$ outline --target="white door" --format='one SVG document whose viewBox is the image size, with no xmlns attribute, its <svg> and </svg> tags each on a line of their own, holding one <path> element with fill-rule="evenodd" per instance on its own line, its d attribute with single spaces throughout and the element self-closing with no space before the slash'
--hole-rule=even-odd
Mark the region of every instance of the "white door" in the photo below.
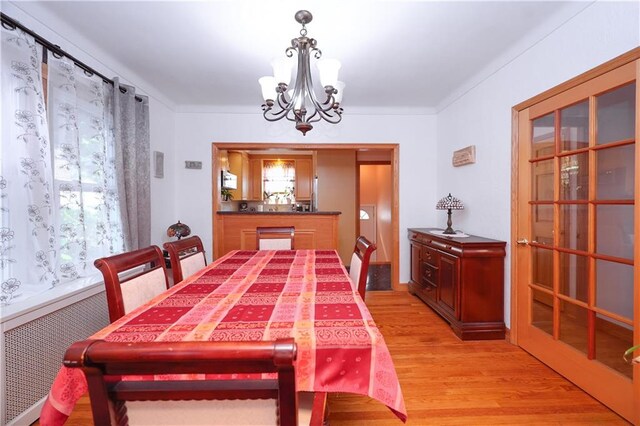
<svg viewBox="0 0 640 426">
<path fill-rule="evenodd" d="M 362 204 L 360 207 L 360 231 L 361 235 L 365 236 L 368 240 L 375 244 L 377 242 L 376 239 L 377 232 L 376 225 L 376 206 L 371 204 Z M 370 261 L 372 262 L 376 262 L 376 251 L 374 251 L 371 256 Z"/>
</svg>

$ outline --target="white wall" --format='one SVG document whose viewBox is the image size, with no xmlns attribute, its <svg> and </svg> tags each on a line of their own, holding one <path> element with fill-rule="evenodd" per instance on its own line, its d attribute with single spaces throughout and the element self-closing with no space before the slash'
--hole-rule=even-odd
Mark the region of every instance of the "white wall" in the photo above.
<svg viewBox="0 0 640 426">
<path fill-rule="evenodd" d="M 450 192 L 465 202 L 466 210 L 453 212 L 454 227 L 471 233 L 508 241 L 510 237 L 510 198 L 511 110 L 512 106 L 639 45 L 640 41 L 638 2 L 596 2 L 448 106 L 436 115 L 350 115 L 348 107 L 342 123 L 336 126 L 320 123 L 303 138 L 289 122 L 267 123 L 259 114 L 176 113 L 161 92 L 155 92 L 144 80 L 116 59 L 117 52 L 105 52 L 34 2 L 1 2 L 3 11 L 108 76 L 120 76 L 123 82 L 136 86 L 139 93 L 150 95 L 151 133 L 151 150 L 165 152 L 165 179 L 152 178 L 151 187 L 152 210 L 152 243 L 159 244 L 167 240 L 165 228 L 179 219 L 192 227 L 192 231 L 202 236 L 208 249 L 212 248 L 211 193 L 211 142 L 400 143 L 400 282 L 408 282 L 409 251 L 406 235 L 406 228 L 441 225 L 447 221 L 444 213 L 433 210 L 436 200 Z M 456 168 L 451 167 L 451 151 L 473 144 L 477 146 L 477 164 Z M 508 253 L 505 280 L 505 316 L 509 325 L 510 289 L 510 274 Z M 203 170 L 184 170 L 184 160 L 203 161 Z"/>
<path fill-rule="evenodd" d="M 335 125 L 320 123 L 304 137 L 296 130 L 291 122 L 267 123 L 260 113 L 252 114 L 176 113 L 176 149 L 175 153 L 177 205 L 177 217 L 190 226 L 193 232 L 202 236 L 207 252 L 212 250 L 211 142 L 354 143 L 398 143 L 400 147 L 400 282 L 407 283 L 409 278 L 409 246 L 406 234 L 406 228 L 429 226 L 435 222 L 435 200 L 436 161 L 435 150 L 436 132 L 435 115 L 350 115 L 346 110 L 342 123 Z M 203 161 L 203 170 L 184 170 L 184 160 Z"/>
<path fill-rule="evenodd" d="M 453 212 L 454 229 L 508 242 L 505 272 L 505 321 L 510 327 L 510 267 L 511 165 L 511 107 L 640 45 L 639 2 L 596 2 L 440 112 L 437 117 L 438 158 L 437 165 L 437 196 L 443 196 L 450 192 L 465 203 L 465 210 Z M 476 164 L 455 168 L 451 166 L 452 151 L 476 144 Z M 438 214 L 438 223 L 446 222 L 446 214 L 442 212 Z M 429 203 L 437 202 L 434 197 Z"/>
<path fill-rule="evenodd" d="M 151 243 L 160 245 L 169 239 L 166 235 L 166 228 L 175 222 L 175 185 L 172 161 L 175 148 L 175 117 L 172 106 L 162 95 L 151 90 L 144 79 L 119 62 L 114 56 L 118 52 L 106 52 L 83 37 L 71 27 L 50 13 L 36 2 L 13 3 L 2 1 L 2 12 L 13 18 L 51 42 L 58 45 L 67 52 L 107 77 L 119 76 L 122 82 L 136 87 L 136 93 L 149 96 L 151 152 L 156 151 L 165 152 L 165 178 L 161 179 L 153 178 L 153 165 L 151 171 Z"/>
</svg>

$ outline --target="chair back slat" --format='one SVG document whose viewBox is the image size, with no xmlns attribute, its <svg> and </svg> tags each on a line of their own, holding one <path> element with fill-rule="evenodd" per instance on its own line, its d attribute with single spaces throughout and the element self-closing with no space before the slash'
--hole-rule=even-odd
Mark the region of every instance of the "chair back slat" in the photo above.
<svg viewBox="0 0 640 426">
<path fill-rule="evenodd" d="M 119 407 L 122 401 L 166 401 L 276 398 L 279 424 L 292 426 L 297 425 L 298 408 L 294 364 L 297 353 L 296 343 L 291 338 L 273 341 L 241 342 L 155 342 L 128 343 L 90 340 L 73 343 L 64 356 L 64 365 L 70 368 L 81 368 L 87 379 L 95 426 L 110 425 L 113 416 L 118 424 L 126 424 L 126 409 L 116 413 L 109 406 Z M 195 374 L 232 374 L 236 373 L 276 373 L 277 378 L 272 380 L 266 379 L 229 380 L 228 378 L 199 380 L 157 380 L 149 375 Z M 132 381 L 118 381 L 113 378 L 123 375 L 141 376 Z M 190 412 L 185 411 L 184 416 L 186 424 Z M 212 411 L 209 415 L 214 417 L 216 412 Z"/>
<path fill-rule="evenodd" d="M 256 250 L 294 250 L 295 227 L 291 226 L 292 227 L 256 227 Z"/>
<path fill-rule="evenodd" d="M 164 243 L 163 247 L 169 254 L 170 261 L 173 277 L 174 284 L 178 283 L 207 265 L 205 252 L 202 241 L 198 236 L 193 236 L 175 241 Z"/>
<path fill-rule="evenodd" d="M 113 322 L 141 304 L 150 298 L 169 288 L 168 281 L 162 252 L 156 245 L 145 248 L 98 259 L 93 264 L 100 270 L 104 278 L 110 321 Z M 141 270 L 132 274 L 126 273 L 137 269 Z M 123 285 L 128 288 L 123 293 Z M 135 284 L 145 284 L 139 287 Z"/>
<path fill-rule="evenodd" d="M 364 236 L 360 236 L 356 241 L 350 267 L 350 276 L 358 292 L 363 299 L 365 298 L 366 286 L 371 254 L 376 250 L 376 245 L 368 240 Z"/>
</svg>

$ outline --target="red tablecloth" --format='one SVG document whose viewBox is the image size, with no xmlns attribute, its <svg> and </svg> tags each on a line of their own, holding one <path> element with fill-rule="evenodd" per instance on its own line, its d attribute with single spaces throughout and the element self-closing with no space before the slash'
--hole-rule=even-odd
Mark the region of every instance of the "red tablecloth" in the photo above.
<svg viewBox="0 0 640 426">
<path fill-rule="evenodd" d="M 270 340 L 293 336 L 298 346 L 296 369 L 297 389 L 303 391 L 345 392 L 368 395 L 387 405 L 401 420 L 406 421 L 406 409 L 393 363 L 383 338 L 361 298 L 353 289 L 346 271 L 335 250 L 299 250 L 295 251 L 233 251 L 194 275 L 98 332 L 91 338 L 122 342 L 151 341 L 221 341 Z M 62 367 L 56 378 L 42 411 L 40 421 L 43 426 L 64 424 L 77 401 L 88 390 L 82 370 Z"/>
</svg>

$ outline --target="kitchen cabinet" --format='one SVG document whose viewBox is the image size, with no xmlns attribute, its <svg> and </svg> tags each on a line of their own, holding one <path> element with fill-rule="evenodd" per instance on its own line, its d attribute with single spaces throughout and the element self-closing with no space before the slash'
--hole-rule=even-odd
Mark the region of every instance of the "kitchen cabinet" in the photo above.
<svg viewBox="0 0 640 426">
<path fill-rule="evenodd" d="M 249 164 L 249 174 L 248 178 L 249 182 L 249 190 L 248 199 L 251 200 L 258 201 L 263 199 L 262 178 L 262 160 L 254 158 L 249 158 L 248 162 Z"/>
<path fill-rule="evenodd" d="M 411 247 L 411 272 L 409 290 L 450 323 L 452 330 L 461 340 L 490 339 L 503 339 L 505 335 L 504 316 L 504 272 L 505 242 L 475 236 L 461 237 L 450 237 L 433 234 L 438 229 L 421 228 L 408 230 Z"/>
<path fill-rule="evenodd" d="M 229 151 L 228 156 L 229 172 L 237 176 L 237 189 L 229 191 L 233 197 L 233 200 L 245 200 L 248 196 L 248 156 L 246 152 L 233 151 Z"/>
<path fill-rule="evenodd" d="M 278 227 L 284 224 L 295 227 L 294 248 L 301 249 L 335 250 L 339 248 L 339 238 L 338 229 L 341 212 L 332 211 L 303 213 L 295 212 L 252 212 L 220 211 L 215 214 L 214 221 L 214 258 L 218 258 L 233 250 L 256 250 L 256 227 Z"/>
<path fill-rule="evenodd" d="M 311 201 L 313 176 L 313 167 L 312 158 L 307 159 L 297 159 L 295 162 L 295 171 L 296 181 L 294 194 L 296 201 Z"/>
<path fill-rule="evenodd" d="M 242 158 L 242 168 L 243 172 L 241 177 L 237 178 L 242 182 L 241 192 L 242 190 L 242 195 L 241 200 L 248 200 L 250 196 L 250 170 L 248 154 L 243 153 Z"/>
</svg>

